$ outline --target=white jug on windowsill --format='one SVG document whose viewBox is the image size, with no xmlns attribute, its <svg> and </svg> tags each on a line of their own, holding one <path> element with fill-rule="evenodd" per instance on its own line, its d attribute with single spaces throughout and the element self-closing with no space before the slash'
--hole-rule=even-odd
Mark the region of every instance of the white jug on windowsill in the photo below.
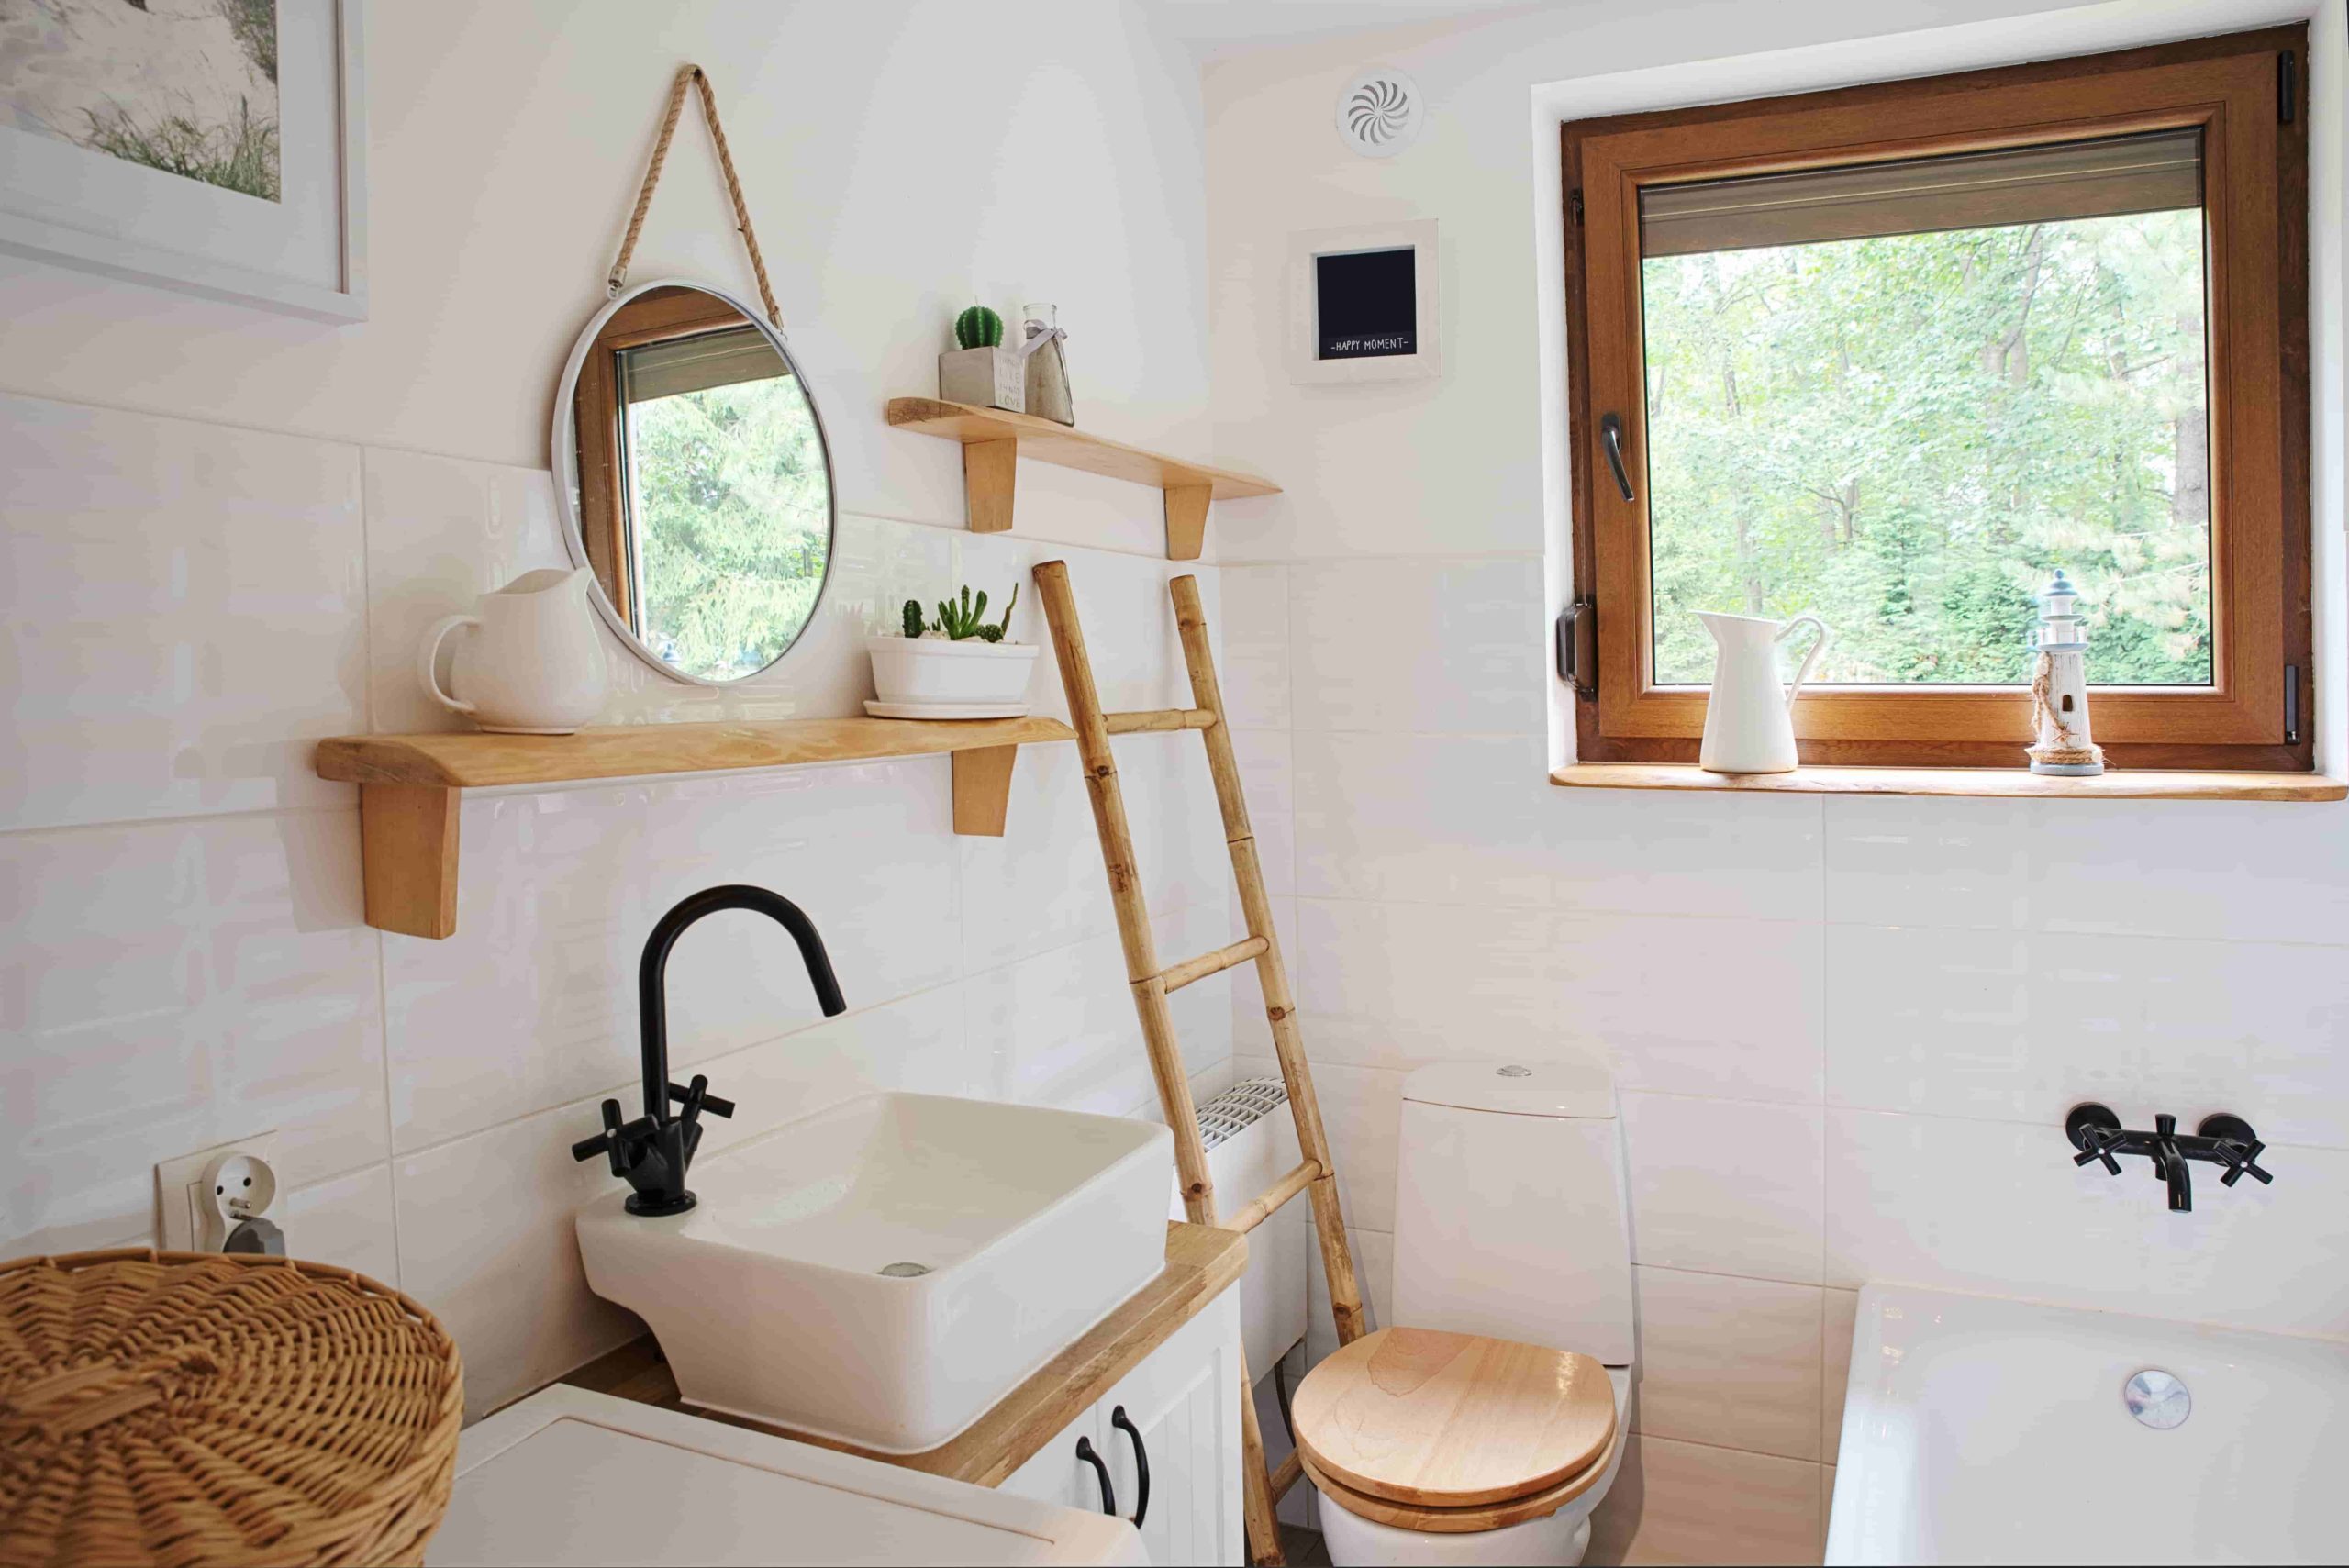
<svg viewBox="0 0 2349 1568">
<path fill-rule="evenodd" d="M 595 582 L 592 568 L 572 569 L 547 568 L 532 571 L 479 599 L 474 614 L 446 617 L 428 632 L 418 652 L 418 677 L 428 693 L 445 706 L 473 717 L 480 728 L 492 733 L 571 735 L 598 717 L 608 694 L 610 674 L 589 599 Z M 448 688 L 442 688 L 436 666 L 440 645 L 450 633 L 462 627 L 472 630 L 451 658 Z"/>
<path fill-rule="evenodd" d="M 1830 631 L 1815 615 L 1803 614 L 1783 623 L 1764 617 L 1697 611 L 1716 641 L 1717 658 L 1700 749 L 1699 766 L 1708 771 L 1735 774 L 1794 772 L 1798 759 L 1790 715 L 1803 683 L 1829 640 Z M 1777 651 L 1785 639 L 1805 624 L 1816 628 L 1817 637 L 1788 687 L 1782 684 Z"/>
</svg>

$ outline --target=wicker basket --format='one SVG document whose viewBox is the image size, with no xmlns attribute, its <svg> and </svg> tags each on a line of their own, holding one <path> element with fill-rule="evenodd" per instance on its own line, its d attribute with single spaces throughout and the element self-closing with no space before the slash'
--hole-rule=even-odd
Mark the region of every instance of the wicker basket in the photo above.
<svg viewBox="0 0 2349 1568">
<path fill-rule="evenodd" d="M 449 1501 L 462 1414 L 462 1373 L 454 1341 L 421 1306 L 357 1273 L 284 1259 L 126 1250 L 0 1262 L 0 1565 L 269 1563 L 417 1564 Z"/>
</svg>

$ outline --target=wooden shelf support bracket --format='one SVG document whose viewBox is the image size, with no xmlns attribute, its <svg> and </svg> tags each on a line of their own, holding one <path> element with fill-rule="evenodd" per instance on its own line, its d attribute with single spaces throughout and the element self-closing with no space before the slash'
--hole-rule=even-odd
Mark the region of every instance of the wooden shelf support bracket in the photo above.
<svg viewBox="0 0 2349 1568">
<path fill-rule="evenodd" d="M 1000 838 L 1005 834 L 1012 775 L 1019 750 L 1017 744 L 954 751 L 952 756 L 952 811 L 953 831 L 959 835 Z"/>
<path fill-rule="evenodd" d="M 458 791 L 427 785 L 368 783 L 359 788 L 365 922 L 381 929 L 429 939 L 443 939 L 455 932 L 460 839 L 461 796 Z"/>
<path fill-rule="evenodd" d="M 1201 557 L 1212 490 L 1208 484 L 1168 485 L 1163 491 L 1167 560 L 1196 561 Z"/>
<path fill-rule="evenodd" d="M 982 533 L 1005 532 L 1012 528 L 1019 441 L 1008 439 L 969 441 L 962 447 L 966 495 L 966 519 L 969 531 Z"/>
</svg>

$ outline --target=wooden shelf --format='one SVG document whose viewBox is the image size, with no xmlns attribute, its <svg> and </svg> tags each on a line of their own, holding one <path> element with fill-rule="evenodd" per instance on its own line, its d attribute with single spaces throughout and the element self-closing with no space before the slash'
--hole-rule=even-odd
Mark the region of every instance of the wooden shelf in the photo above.
<svg viewBox="0 0 2349 1568">
<path fill-rule="evenodd" d="M 1011 777 L 1019 745 L 1073 740 L 1069 726 L 1047 717 L 952 721 L 849 718 L 594 728 L 568 736 L 519 736 L 466 732 L 339 737 L 319 742 L 313 765 L 319 777 L 360 784 L 366 923 L 386 930 L 440 940 L 455 931 L 460 794 L 467 788 L 540 786 L 593 780 L 742 770 L 939 753 L 952 753 L 953 823 L 957 834 L 1002 836 Z"/>
<path fill-rule="evenodd" d="M 1210 501 L 1279 494 L 1279 486 L 1254 476 L 1193 463 L 1093 435 L 1038 417 L 928 398 L 907 397 L 890 400 L 885 411 L 889 425 L 963 443 L 968 528 L 975 532 L 1006 531 L 1012 526 L 1016 460 L 1020 457 L 1158 488 L 1163 491 L 1168 560 L 1196 560 L 1200 556 Z"/>
<path fill-rule="evenodd" d="M 1164 1272 L 1052 1359 L 958 1436 L 937 1449 L 912 1454 L 881 1453 L 841 1441 L 682 1403 L 672 1372 L 651 1336 L 642 1337 L 565 1375 L 562 1383 L 984 1486 L 995 1486 L 1009 1477 L 1072 1420 L 1241 1277 L 1247 1261 L 1247 1238 L 1215 1227 L 1174 1222 L 1169 1225 Z"/>
<path fill-rule="evenodd" d="M 1804 767 L 1792 773 L 1734 775 L 1709 773 L 1689 764 L 1638 763 L 1576 763 L 1552 773 L 1551 781 L 1560 786 L 1588 788 L 2039 798 L 2307 801 L 2337 801 L 2349 795 L 2349 783 L 2312 773 L 2134 771 L 2110 771 L 2095 778 L 2037 775 L 2023 770 L 1834 767 Z"/>
</svg>

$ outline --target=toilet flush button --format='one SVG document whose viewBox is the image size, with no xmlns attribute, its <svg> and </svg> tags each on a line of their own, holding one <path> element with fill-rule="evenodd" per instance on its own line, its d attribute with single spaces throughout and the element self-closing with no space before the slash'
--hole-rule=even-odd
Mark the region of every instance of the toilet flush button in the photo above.
<svg viewBox="0 0 2349 1568">
<path fill-rule="evenodd" d="M 1509 1078 L 1520 1078 L 1532 1076 L 1532 1069 L 1520 1065 L 1507 1065 L 1497 1069 L 1496 1075 Z"/>
</svg>

